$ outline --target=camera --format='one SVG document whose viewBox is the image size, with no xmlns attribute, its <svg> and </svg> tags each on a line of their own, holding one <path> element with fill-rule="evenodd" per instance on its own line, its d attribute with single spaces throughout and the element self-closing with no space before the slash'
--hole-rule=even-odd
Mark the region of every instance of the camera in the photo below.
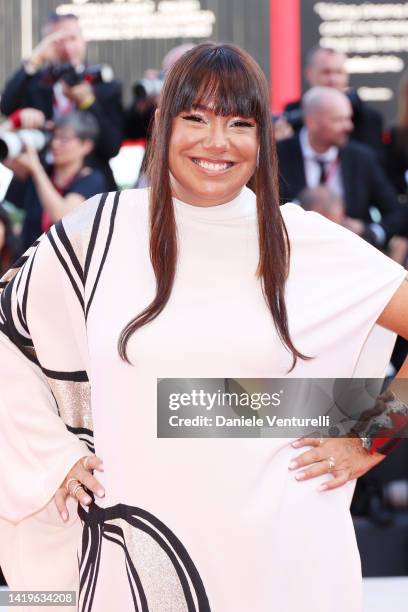
<svg viewBox="0 0 408 612">
<path fill-rule="evenodd" d="M 153 79 L 144 78 L 136 82 L 133 86 L 133 95 L 136 100 L 143 100 L 155 97 L 160 95 L 163 85 L 164 81 L 164 75 L 160 75 Z"/>
<path fill-rule="evenodd" d="M 107 83 L 112 81 L 114 77 L 113 69 L 108 64 L 100 64 L 92 66 L 86 66 L 76 67 L 69 63 L 51 65 L 47 78 L 52 85 L 61 80 L 65 82 L 69 86 L 74 86 L 84 81 L 94 84 L 99 83 Z"/>
<path fill-rule="evenodd" d="M 15 132 L 4 132 L 0 133 L 0 162 L 7 159 L 12 160 L 22 153 L 27 145 L 29 145 L 39 152 L 50 142 L 52 136 L 50 132 L 41 130 L 34 129 L 32 130 L 25 129 Z"/>
</svg>

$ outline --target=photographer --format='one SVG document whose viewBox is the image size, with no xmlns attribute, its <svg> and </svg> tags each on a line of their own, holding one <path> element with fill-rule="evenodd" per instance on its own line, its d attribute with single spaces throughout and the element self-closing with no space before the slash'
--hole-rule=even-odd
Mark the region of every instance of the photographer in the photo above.
<svg viewBox="0 0 408 612">
<path fill-rule="evenodd" d="M 24 209 L 26 214 L 23 226 L 21 240 L 21 251 L 24 252 L 39 236 L 43 232 L 48 230 L 50 226 L 91 196 L 107 190 L 105 178 L 100 171 L 86 166 L 85 159 L 91 152 L 98 137 L 99 128 L 94 117 L 86 112 L 77 111 L 63 116 L 57 120 L 50 145 L 53 160 L 53 164 L 43 163 L 35 149 L 28 144 L 24 151 L 14 159 L 3 162 L 15 172 L 19 181 L 25 181 L 22 201 L 13 200 L 11 192 L 7 200 Z"/>
<path fill-rule="evenodd" d="M 94 116 L 100 128 L 98 140 L 88 163 L 93 167 L 99 168 L 105 174 L 109 189 L 116 189 L 112 172 L 108 163 L 119 151 L 123 136 L 122 90 L 120 82 L 88 82 L 94 79 L 84 79 L 84 68 L 91 71 L 91 67 L 86 67 L 86 54 L 87 46 L 79 26 L 78 18 L 74 15 L 59 15 L 52 13 L 49 18 L 45 30 L 45 36 L 33 51 L 30 57 L 6 84 L 0 103 L 0 111 L 7 116 L 21 108 L 31 107 L 42 112 L 43 120 L 40 116 L 32 127 L 42 128 L 45 120 L 55 120 L 65 114 L 74 110 L 86 110 Z M 77 71 L 78 84 L 70 84 Z"/>
</svg>

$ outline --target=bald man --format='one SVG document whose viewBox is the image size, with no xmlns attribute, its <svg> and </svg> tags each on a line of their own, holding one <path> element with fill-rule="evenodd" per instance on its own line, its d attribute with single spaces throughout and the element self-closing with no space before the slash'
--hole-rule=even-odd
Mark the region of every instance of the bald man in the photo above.
<svg viewBox="0 0 408 612">
<path fill-rule="evenodd" d="M 352 105 L 353 128 L 349 138 L 370 146 L 382 160 L 384 154 L 382 141 L 383 123 L 383 116 L 374 108 L 361 100 L 356 90 L 349 87 L 349 76 L 346 66 L 347 58 L 345 54 L 333 49 L 316 46 L 311 49 L 306 57 L 304 73 L 305 79 L 309 87 L 324 86 L 346 93 Z M 298 116 L 297 125 L 298 130 L 302 125 L 302 120 L 299 112 L 301 101 L 297 100 L 286 105 L 285 112 L 295 111 Z"/>
<path fill-rule="evenodd" d="M 281 185 L 281 196 L 284 201 L 294 200 L 305 187 L 312 188 L 322 185 L 326 187 L 343 200 L 346 210 L 344 225 L 379 248 L 383 248 L 394 234 L 406 235 L 408 228 L 408 219 L 406 211 L 399 205 L 396 193 L 386 177 L 375 155 L 367 146 L 350 141 L 349 137 L 353 127 L 351 102 L 345 94 L 332 87 L 314 87 L 307 92 L 302 101 L 304 120 L 304 127 L 294 137 L 278 142 L 278 151 Z M 381 220 L 373 219 L 369 210 L 373 207 L 377 208 L 381 215 Z"/>
</svg>

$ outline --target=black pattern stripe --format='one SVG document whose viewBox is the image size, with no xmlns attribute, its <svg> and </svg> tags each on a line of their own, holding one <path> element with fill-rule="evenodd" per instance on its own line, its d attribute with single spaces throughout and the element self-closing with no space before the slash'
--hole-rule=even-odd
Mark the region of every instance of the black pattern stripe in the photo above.
<svg viewBox="0 0 408 612">
<path fill-rule="evenodd" d="M 53 379 L 66 381 L 79 382 L 89 382 L 88 376 L 86 371 L 58 371 L 50 370 L 45 368 L 41 368 L 46 376 Z"/>
<path fill-rule="evenodd" d="M 69 279 L 80 304 L 82 309 L 84 309 L 84 300 L 81 291 L 78 286 L 71 272 L 67 263 L 59 250 L 53 237 L 50 229 L 47 233 L 47 236 L 57 256 L 67 275 Z"/>
<path fill-rule="evenodd" d="M 0 297 L 2 307 L 2 311 L 4 315 L 4 321 L 1 327 L 2 331 L 13 344 L 32 362 L 39 366 L 40 365 L 37 358 L 33 353 L 26 350 L 28 348 L 32 348 L 33 344 L 29 334 L 27 337 L 22 335 L 17 328 L 13 317 L 12 306 L 12 302 L 13 288 L 16 277 L 14 277 L 3 291 Z"/>
<path fill-rule="evenodd" d="M 83 529 L 83 537 L 86 547 L 83 547 L 80 565 L 80 578 L 79 599 L 81 602 L 81 595 L 86 584 L 86 588 L 81 606 L 81 612 L 87 612 L 92 610 L 93 602 L 100 562 L 102 539 L 102 526 L 97 524 Z M 89 547 L 89 551 L 85 564 L 85 556 Z"/>
<path fill-rule="evenodd" d="M 27 310 L 28 290 L 30 281 L 32 273 L 34 261 L 36 256 L 37 250 L 33 254 L 30 264 L 24 289 L 22 303 L 22 312 L 24 323 L 24 327 L 29 334 L 27 323 Z"/>
<path fill-rule="evenodd" d="M 106 192 L 102 194 L 96 213 L 91 234 L 86 256 L 84 268 L 84 277 L 85 283 L 87 278 L 93 253 L 95 246 L 100 224 L 102 214 L 104 205 L 109 194 L 110 193 Z"/>
<path fill-rule="evenodd" d="M 92 430 L 84 428 L 74 427 L 66 425 L 67 430 L 76 435 L 81 441 L 85 443 L 87 447 L 90 452 L 95 453 L 95 449 L 93 440 L 94 438 Z"/>
<path fill-rule="evenodd" d="M 148 604 L 146 594 L 139 575 L 133 563 L 126 544 L 125 537 L 122 529 L 116 525 L 105 524 L 104 528 L 103 537 L 108 540 L 117 544 L 121 547 L 125 554 L 126 560 L 126 569 L 135 611 L 138 612 L 149 612 Z M 141 607 L 139 607 L 135 591 L 133 585 L 132 578 L 136 585 L 137 591 Z M 109 534 L 117 534 L 122 540 L 109 536 Z"/>
<path fill-rule="evenodd" d="M 65 231 L 62 220 L 55 225 L 55 230 L 69 257 L 71 262 L 79 277 L 83 286 L 84 282 L 84 273 L 70 241 Z"/>
<path fill-rule="evenodd" d="M 127 564 L 129 584 L 134 604 L 134 610 L 138 611 L 132 579 L 137 586 L 139 600 L 143 602 L 141 612 L 149 612 L 148 599 L 140 580 L 122 529 L 110 521 L 117 519 L 122 519 L 133 529 L 142 531 L 158 544 L 167 557 L 174 569 L 184 593 L 185 603 L 188 612 L 211 612 L 209 601 L 199 573 L 185 547 L 177 537 L 165 524 L 152 514 L 141 508 L 120 504 L 106 508 L 101 508 L 92 502 L 88 512 L 78 504 L 78 513 L 83 525 L 82 557 L 80 567 L 80 591 L 79 596 L 81 612 L 89 612 L 93 609 L 88 604 L 88 595 L 90 588 L 95 592 L 98 576 L 98 571 L 101 552 L 101 532 L 102 537 L 120 546 L 124 551 Z M 190 583 L 194 591 L 194 598 L 190 587 Z M 90 579 L 92 575 L 92 587 L 90 587 Z M 88 589 L 84 592 L 85 583 Z M 86 564 L 83 562 L 87 554 Z M 97 530 L 98 525 L 101 529 Z"/>
<path fill-rule="evenodd" d="M 22 310 L 19 301 L 17 304 L 17 316 L 21 326 L 27 334 L 28 335 L 29 335 L 29 331 L 23 316 Z"/>
<path fill-rule="evenodd" d="M 87 320 L 89 313 L 90 308 L 94 297 L 101 273 L 109 250 L 112 238 L 118 205 L 121 192 L 117 191 L 114 197 L 114 202 L 112 208 L 110 220 L 109 230 L 104 251 L 93 288 L 88 302 L 86 308 L 85 315 L 85 319 Z"/>
</svg>

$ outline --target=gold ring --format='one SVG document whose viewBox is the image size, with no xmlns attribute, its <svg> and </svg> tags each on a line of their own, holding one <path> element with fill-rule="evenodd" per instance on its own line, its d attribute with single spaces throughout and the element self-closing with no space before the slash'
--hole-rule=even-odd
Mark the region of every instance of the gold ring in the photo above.
<svg viewBox="0 0 408 612">
<path fill-rule="evenodd" d="M 70 495 L 71 493 L 71 491 L 69 486 L 72 481 L 79 482 L 77 478 L 74 478 L 72 477 L 68 479 L 65 485 L 66 490 Z"/>
<path fill-rule="evenodd" d="M 328 471 L 331 472 L 335 466 L 335 458 L 331 456 L 327 458 L 328 466 Z"/>
<path fill-rule="evenodd" d="M 71 497 L 76 497 L 76 494 L 79 489 L 83 488 L 83 486 L 82 484 L 78 482 L 78 483 L 74 488 L 71 494 L 73 496 Z"/>
</svg>

